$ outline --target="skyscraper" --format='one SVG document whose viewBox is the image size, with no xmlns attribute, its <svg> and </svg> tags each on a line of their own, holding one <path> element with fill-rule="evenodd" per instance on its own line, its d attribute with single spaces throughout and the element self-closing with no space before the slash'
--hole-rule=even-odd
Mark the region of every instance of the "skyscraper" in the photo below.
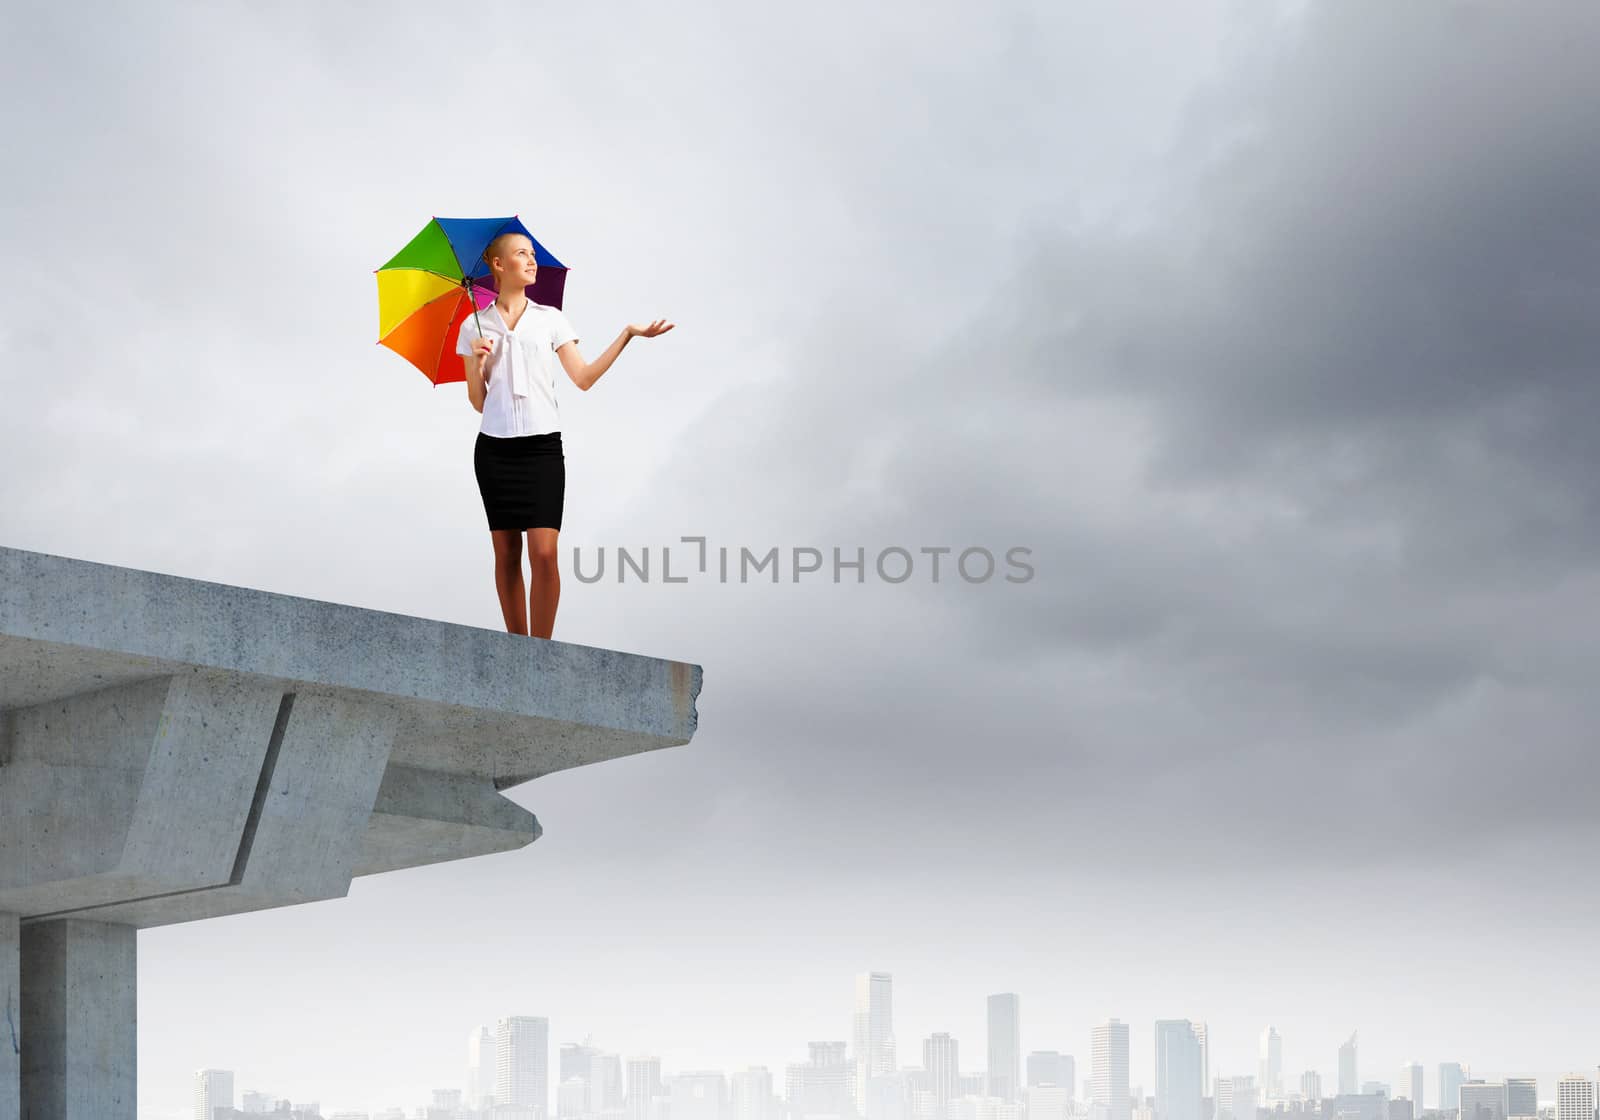
<svg viewBox="0 0 1600 1120">
<path fill-rule="evenodd" d="M 1537 1099 L 1537 1087 L 1535 1078 L 1506 1078 L 1507 1094 L 1507 1116 L 1512 1117 L 1536 1117 L 1538 1112 Z"/>
<path fill-rule="evenodd" d="M 1357 1055 L 1357 1035 L 1354 1031 L 1349 1039 L 1340 1047 L 1338 1055 L 1338 1091 L 1340 1095 L 1357 1095 L 1359 1090 Z"/>
<path fill-rule="evenodd" d="M 892 975 L 881 971 L 857 974 L 853 1022 L 852 1057 L 855 1068 L 855 1100 L 860 1103 L 866 1099 L 866 1083 L 868 1078 L 894 1073 L 896 1062 L 892 1017 Z"/>
<path fill-rule="evenodd" d="M 1595 1085 L 1588 1075 L 1572 1073 L 1558 1079 L 1557 1095 L 1556 1120 L 1591 1120 L 1595 1116 L 1596 1100 Z"/>
<path fill-rule="evenodd" d="M 548 1077 L 549 1035 L 548 1020 L 543 1017 L 515 1016 L 499 1019 L 496 1029 L 496 1103 L 533 1107 L 541 1118 L 549 1115 L 549 1090 Z"/>
<path fill-rule="evenodd" d="M 203 1069 L 196 1071 L 194 1094 L 194 1120 L 214 1120 L 213 1110 L 219 1108 L 233 1109 L 234 1095 L 234 1076 L 231 1070 Z"/>
<path fill-rule="evenodd" d="M 987 1010 L 988 1043 L 987 1068 L 987 1094 L 1013 1103 L 1021 1098 L 1020 998 L 1014 993 L 989 995 Z"/>
<path fill-rule="evenodd" d="M 1258 1067 L 1258 1083 L 1259 1091 L 1265 1099 L 1275 1101 L 1283 1098 L 1282 1073 L 1282 1037 L 1275 1026 L 1269 1024 L 1260 1036 Z"/>
<path fill-rule="evenodd" d="M 1482 1080 L 1468 1080 L 1460 1086 L 1459 1120 L 1507 1120 L 1507 1087 L 1505 1082 L 1489 1082 Z"/>
<path fill-rule="evenodd" d="M 933 1110 L 936 1120 L 945 1120 L 950 1114 L 950 1102 L 956 1096 L 959 1077 L 959 1043 L 947 1033 L 935 1033 L 923 1042 L 923 1065 L 930 1090 L 933 1096 Z"/>
<path fill-rule="evenodd" d="M 626 1059 L 626 1085 L 625 1106 L 629 1120 L 649 1120 L 652 1101 L 664 1095 L 661 1072 L 661 1058 L 652 1056 L 640 1056 Z"/>
<path fill-rule="evenodd" d="M 786 1091 L 791 1117 L 798 1119 L 807 1116 L 849 1116 L 854 1109 L 855 1067 L 846 1054 L 847 1046 L 843 1041 L 815 1041 L 809 1043 L 810 1059 L 807 1063 L 793 1063 L 786 1067 Z"/>
<path fill-rule="evenodd" d="M 559 1082 L 556 1087 L 556 1120 L 578 1120 L 588 1113 L 589 1084 L 586 1078 L 575 1075 Z"/>
<path fill-rule="evenodd" d="M 719 1071 L 691 1071 L 671 1078 L 667 1092 L 668 1114 L 675 1120 L 725 1120 L 727 1089 L 726 1077 Z"/>
<path fill-rule="evenodd" d="M 1034 1085 L 1025 1090 L 1026 1106 L 1025 1114 L 1029 1120 L 1068 1120 L 1070 1113 L 1072 1090 L 1066 1086 L 1048 1085 Z"/>
<path fill-rule="evenodd" d="M 763 1065 L 736 1072 L 732 1075 L 731 1092 L 731 1120 L 776 1120 L 776 1113 L 772 1073 Z"/>
<path fill-rule="evenodd" d="M 1300 1083 L 1301 1095 L 1308 1102 L 1318 1102 L 1322 1100 L 1322 1081 L 1320 1073 L 1314 1070 L 1308 1070 L 1302 1074 Z"/>
<path fill-rule="evenodd" d="M 931 1112 L 931 1093 L 918 1087 L 919 1083 L 909 1070 L 900 1070 L 893 1073 L 880 1075 L 868 1079 L 866 1101 L 858 1106 L 858 1113 L 865 1120 L 914 1120 L 920 1100 L 923 1114 Z"/>
<path fill-rule="evenodd" d="M 1425 1073 L 1422 1064 L 1414 1061 L 1403 1066 L 1398 1083 L 1399 1092 L 1410 1100 L 1413 1106 L 1413 1116 L 1419 1119 L 1423 1110 L 1423 1104 Z"/>
<path fill-rule="evenodd" d="M 1213 1081 L 1213 1091 L 1214 1113 L 1216 1120 L 1234 1120 L 1232 1105 L 1233 1082 L 1231 1078 L 1219 1077 Z"/>
<path fill-rule="evenodd" d="M 1201 1081 L 1203 1087 L 1211 1086 L 1212 1078 L 1210 1062 L 1209 1037 L 1208 1027 L 1205 1022 L 1193 1024 L 1193 1031 L 1200 1047 Z"/>
<path fill-rule="evenodd" d="M 593 1055 L 599 1053 L 599 1049 L 586 1041 L 585 1043 L 562 1043 L 559 1049 L 558 1060 L 558 1083 L 565 1083 L 575 1077 L 587 1082 L 590 1069 L 590 1061 Z"/>
<path fill-rule="evenodd" d="M 1029 1054 L 1026 1060 L 1026 1078 L 1028 1086 L 1058 1086 L 1065 1089 L 1069 1100 L 1074 1097 L 1076 1072 L 1074 1057 L 1054 1051 L 1036 1051 Z"/>
<path fill-rule="evenodd" d="M 1131 1103 L 1129 1093 L 1129 1041 L 1128 1026 L 1114 1018 L 1092 1030 L 1092 1050 L 1093 1102 L 1095 1120 L 1131 1120 Z"/>
<path fill-rule="evenodd" d="M 1234 1120 L 1256 1120 L 1259 1090 L 1254 1076 L 1242 1075 L 1232 1077 L 1231 1108 Z"/>
<path fill-rule="evenodd" d="M 619 1111 L 624 1107 L 624 1090 L 621 1057 L 616 1054 L 598 1052 L 591 1055 L 587 1079 L 588 1086 L 587 1103 L 589 1112 L 595 1114 Z"/>
<path fill-rule="evenodd" d="M 1190 1020 L 1160 1020 L 1155 1023 L 1155 1050 L 1156 1112 L 1160 1120 L 1201 1120 L 1201 1104 L 1204 1092 L 1200 1041 Z"/>
<path fill-rule="evenodd" d="M 1456 1111 L 1459 1106 L 1459 1090 L 1465 1079 L 1464 1068 L 1457 1062 L 1448 1062 L 1439 1064 L 1439 1077 L 1440 1095 L 1436 1107 L 1442 1111 Z"/>
<path fill-rule="evenodd" d="M 467 1050 L 467 1079 L 465 1099 L 471 1109 L 483 1109 L 486 1100 L 495 1093 L 496 1047 L 494 1033 L 486 1026 L 480 1025 L 469 1034 Z"/>
</svg>

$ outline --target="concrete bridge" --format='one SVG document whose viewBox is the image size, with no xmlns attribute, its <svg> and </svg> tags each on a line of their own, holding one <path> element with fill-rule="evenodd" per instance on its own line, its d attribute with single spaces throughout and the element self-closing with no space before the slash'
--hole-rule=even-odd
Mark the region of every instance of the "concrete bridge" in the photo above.
<svg viewBox="0 0 1600 1120">
<path fill-rule="evenodd" d="M 141 928 L 345 896 L 353 877 L 520 848 L 541 835 L 538 820 L 500 792 L 554 771 L 688 742 L 695 731 L 700 666 L 0 547 L 0 1120 L 136 1120 L 136 932 Z"/>
</svg>

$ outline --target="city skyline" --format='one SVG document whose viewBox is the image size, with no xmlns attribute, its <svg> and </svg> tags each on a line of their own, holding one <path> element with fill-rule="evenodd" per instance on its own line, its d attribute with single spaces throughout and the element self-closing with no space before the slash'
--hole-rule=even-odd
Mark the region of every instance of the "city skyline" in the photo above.
<svg viewBox="0 0 1600 1120">
<path fill-rule="evenodd" d="M 479 1108 L 484 1087 L 493 1084 L 496 1102 L 545 1109 L 543 1120 L 625 1114 L 631 1120 L 655 1120 L 655 1114 L 640 1105 L 636 1086 L 666 1101 L 679 1079 L 719 1079 L 730 1105 L 743 1094 L 795 1104 L 805 1114 L 832 1115 L 829 1093 L 847 1088 L 854 1103 L 868 1100 L 857 1074 L 864 1059 L 883 1055 L 897 1037 L 892 1011 L 895 992 L 892 971 L 869 971 L 854 976 L 853 1039 L 815 1039 L 804 1042 L 810 1058 L 775 1066 L 758 1062 L 680 1070 L 664 1065 L 659 1054 L 609 1052 L 590 1031 L 579 1041 L 555 1041 L 546 1016 L 512 1015 L 469 1028 L 461 1084 L 437 1087 L 435 1093 L 460 1092 L 463 1106 Z M 1035 1075 L 1046 1068 L 1089 1070 L 1090 1077 L 1064 1087 L 1067 1101 L 1087 1106 L 1086 1120 L 1132 1120 L 1139 1101 L 1151 1101 L 1160 1120 L 1197 1120 L 1202 1114 L 1187 1103 L 1162 1104 L 1169 1097 L 1212 1098 L 1212 1086 L 1201 1084 L 1201 1038 L 1209 1039 L 1210 1023 L 1160 1019 L 1151 1024 L 1152 1076 L 1147 1084 L 1132 1078 L 1133 1026 L 1114 1018 L 1091 1027 L 1085 1066 L 1073 1051 L 1028 1046 L 1018 993 L 992 993 L 985 999 L 986 1055 L 998 1055 L 1008 1063 L 1014 1050 L 1020 1075 L 1011 1094 L 993 1092 L 1010 1084 L 1003 1071 L 998 1083 L 988 1067 L 961 1061 L 961 1039 L 948 1031 L 914 1032 L 922 1065 L 891 1061 L 881 1073 L 921 1075 L 942 1110 L 964 1095 L 956 1079 L 980 1086 L 977 1095 L 1022 1103 L 1030 1089 L 1057 1084 Z M 1595 1078 L 1600 1066 L 1599 1053 L 1587 1076 L 1580 1070 L 1518 1076 L 1465 1069 L 1455 1060 L 1436 1063 L 1439 1097 L 1424 1097 L 1414 1116 L 1452 1108 L 1442 1101 L 1449 1085 L 1459 1085 L 1463 1105 L 1475 1111 L 1456 1120 L 1508 1120 L 1560 1105 L 1565 1077 Z M 1305 1097 L 1306 1076 L 1324 1073 L 1314 1066 L 1283 1077 L 1283 1092 L 1274 1096 L 1260 1083 L 1260 1072 L 1274 1055 L 1281 1073 L 1284 1035 L 1271 1023 L 1260 1032 L 1256 1074 L 1219 1072 L 1214 1082 L 1233 1118 L 1240 1107 L 1281 1105 Z M 1408 1060 L 1391 1080 L 1363 1078 L 1356 1095 L 1382 1085 L 1390 1099 L 1417 1100 L 1396 1088 L 1426 1086 L 1427 1065 Z M 233 1097 L 234 1071 L 202 1068 L 195 1073 L 195 1114 L 219 1092 Z M 1342 1041 L 1334 1056 L 1336 1075 L 1360 1076 L 1358 1030 Z M 473 1058 L 492 1042 L 496 1075 L 490 1083 Z M 1119 1092 L 1125 1112 L 1096 1110 Z M 1527 1112 L 1512 1112 L 1513 1102 L 1535 1106 Z M 563 1097 L 563 1090 L 582 1086 L 577 1096 Z"/>
</svg>

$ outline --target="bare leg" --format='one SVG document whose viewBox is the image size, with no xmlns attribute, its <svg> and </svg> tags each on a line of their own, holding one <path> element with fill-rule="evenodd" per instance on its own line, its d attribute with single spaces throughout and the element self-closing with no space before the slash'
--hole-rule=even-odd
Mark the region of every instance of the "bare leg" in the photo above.
<svg viewBox="0 0 1600 1120">
<path fill-rule="evenodd" d="M 530 562 L 531 582 L 529 600 L 530 636 L 551 639 L 560 593 L 560 582 L 557 555 L 558 530 L 550 528 L 529 528 L 527 532 Z"/>
<path fill-rule="evenodd" d="M 491 530 L 494 546 L 496 587 L 506 627 L 512 633 L 527 635 L 529 631 L 524 605 L 524 585 L 522 573 L 522 534 L 516 530 Z"/>
</svg>

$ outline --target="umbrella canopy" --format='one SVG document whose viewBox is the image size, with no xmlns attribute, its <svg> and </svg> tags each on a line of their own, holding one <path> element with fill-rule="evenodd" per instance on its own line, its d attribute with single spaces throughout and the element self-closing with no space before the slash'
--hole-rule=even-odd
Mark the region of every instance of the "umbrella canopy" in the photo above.
<svg viewBox="0 0 1600 1120">
<path fill-rule="evenodd" d="M 567 268 L 539 243 L 516 216 L 500 218 L 432 218 L 412 240 L 376 272 L 380 321 L 378 342 L 406 358 L 436 385 L 466 380 L 463 358 L 455 352 L 455 340 L 462 322 L 492 302 L 496 295 L 492 273 L 482 257 L 484 249 L 501 233 L 518 232 L 533 242 L 538 271 L 535 283 L 524 290 L 531 301 L 561 308 Z"/>
</svg>

